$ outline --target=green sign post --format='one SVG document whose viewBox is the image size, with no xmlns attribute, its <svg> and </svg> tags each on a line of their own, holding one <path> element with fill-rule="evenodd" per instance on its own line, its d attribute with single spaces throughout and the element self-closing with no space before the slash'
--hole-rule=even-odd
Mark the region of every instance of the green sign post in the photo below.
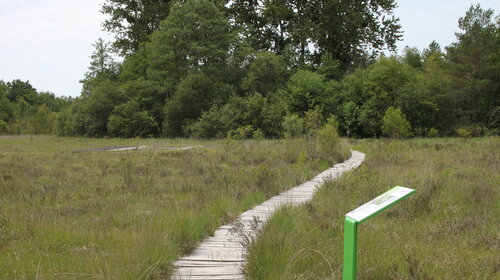
<svg viewBox="0 0 500 280">
<path fill-rule="evenodd" d="M 357 225 L 374 216 L 387 208 L 404 199 L 415 192 L 415 190 L 399 186 L 397 186 L 350 212 L 346 214 L 344 229 L 344 252 L 343 275 L 343 280 L 356 280 L 356 263 L 357 241 Z"/>
</svg>

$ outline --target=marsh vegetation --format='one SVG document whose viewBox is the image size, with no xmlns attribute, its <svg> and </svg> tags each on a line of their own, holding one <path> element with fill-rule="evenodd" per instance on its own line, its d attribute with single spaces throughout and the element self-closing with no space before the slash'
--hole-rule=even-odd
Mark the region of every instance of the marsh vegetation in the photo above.
<svg viewBox="0 0 500 280">
<path fill-rule="evenodd" d="M 498 184 L 500 180 L 500 138 L 484 138 L 480 139 L 424 139 L 402 140 L 361 140 L 353 142 L 355 148 L 366 153 L 366 161 L 360 168 L 347 174 L 340 179 L 327 184 L 319 191 L 311 202 L 301 207 L 281 210 L 269 222 L 255 243 L 251 246 L 247 273 L 248 279 L 342 279 L 343 237 L 343 220 L 346 213 L 396 185 L 404 186 L 416 189 L 416 193 L 408 199 L 362 224 L 358 229 L 358 279 L 420 280 L 435 279 L 498 279 L 500 275 L 500 259 L 498 253 L 500 246 L 500 225 L 497 217 L 500 210 Z"/>
<path fill-rule="evenodd" d="M 238 214 L 311 177 L 350 154 L 345 146 L 326 154 L 322 151 L 323 144 L 313 139 L 241 141 L 231 139 L 215 141 L 132 139 L 98 139 L 39 137 L 1 137 L 0 142 L 0 279 L 168 279 L 173 261 L 191 250 L 196 244 L 209 235 L 219 226 L 233 221 Z M 112 152 L 99 151 L 73 153 L 85 149 L 115 145 L 145 146 L 149 148 L 134 151 Z M 163 149 L 168 146 L 208 145 L 216 147 L 176 151 Z"/>
</svg>

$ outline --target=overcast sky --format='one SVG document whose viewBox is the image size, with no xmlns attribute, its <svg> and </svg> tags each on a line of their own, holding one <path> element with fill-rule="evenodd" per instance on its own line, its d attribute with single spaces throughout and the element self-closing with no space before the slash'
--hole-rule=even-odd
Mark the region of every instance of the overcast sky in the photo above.
<svg viewBox="0 0 500 280">
<path fill-rule="evenodd" d="M 83 76 L 89 64 L 89 57 L 93 49 L 91 44 L 101 37 L 106 40 L 110 40 L 112 36 L 102 31 L 100 25 L 105 17 L 98 12 L 104 0 L 0 0 L 0 79 L 6 82 L 14 79 L 29 80 L 34 87 L 41 91 L 50 91 L 57 95 L 76 96 L 80 95 L 81 85 L 79 81 Z M 403 40 L 398 45 L 400 51 L 406 45 L 417 47 L 421 49 L 426 47 L 432 40 L 436 40 L 443 47 L 448 45 L 455 40 L 454 33 L 458 31 L 457 21 L 473 3 L 479 3 L 484 8 L 493 8 L 497 16 L 500 10 L 500 0 L 479 0 L 475 1 L 459 0 L 399 0 L 395 15 L 399 17 L 404 31 Z"/>
</svg>

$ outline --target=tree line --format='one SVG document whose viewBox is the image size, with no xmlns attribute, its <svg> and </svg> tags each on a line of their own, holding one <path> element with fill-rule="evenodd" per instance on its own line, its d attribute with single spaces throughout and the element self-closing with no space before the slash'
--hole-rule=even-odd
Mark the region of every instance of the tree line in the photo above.
<svg viewBox="0 0 500 280">
<path fill-rule="evenodd" d="M 460 31 L 456 35 L 456 42 L 444 48 L 433 42 L 423 50 L 407 47 L 401 55 L 384 55 L 383 50 L 393 50 L 402 33 L 398 20 L 392 15 L 397 3 L 393 0 L 351 1 L 329 0 L 233 1 L 213 0 L 164 1 L 106 0 L 101 11 L 108 16 L 102 27 L 116 35 L 115 42 L 107 43 L 100 39 L 95 43 L 89 70 L 82 81 L 82 95 L 53 111 L 52 133 L 65 136 L 116 137 L 195 137 L 206 138 L 231 136 L 239 138 L 262 137 L 299 137 L 315 130 L 333 117 L 341 134 L 351 137 L 391 137 L 471 135 L 498 135 L 500 124 L 499 93 L 500 54 L 499 19 L 492 10 L 473 5 L 458 21 Z M 9 130 L 13 128 L 13 119 L 1 116 Z M 113 60 L 113 52 L 123 56 L 123 62 L 118 63 Z M 17 108 L 20 99 L 8 100 Z"/>
<path fill-rule="evenodd" d="M 0 134 L 56 134 L 55 126 L 60 112 L 72 103 L 73 99 L 66 97 L 56 97 L 53 93 L 47 92 L 39 92 L 27 81 L 23 81 L 17 79 L 6 83 L 0 80 Z"/>
</svg>

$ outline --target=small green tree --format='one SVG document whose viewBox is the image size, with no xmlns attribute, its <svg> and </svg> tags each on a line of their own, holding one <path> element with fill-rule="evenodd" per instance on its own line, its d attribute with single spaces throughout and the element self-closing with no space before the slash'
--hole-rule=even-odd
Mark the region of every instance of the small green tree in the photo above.
<svg viewBox="0 0 500 280">
<path fill-rule="evenodd" d="M 383 118 L 383 124 L 381 128 L 384 135 L 393 138 L 400 138 L 407 137 L 411 136 L 411 126 L 409 122 L 408 122 L 403 114 L 400 109 L 395 109 L 394 107 L 390 106 L 387 110 Z"/>
<path fill-rule="evenodd" d="M 290 79 L 287 85 L 287 91 L 290 96 L 291 109 L 296 112 L 303 114 L 318 105 L 324 103 L 327 96 L 325 95 L 326 90 L 325 77 L 320 74 L 306 70 L 298 70 Z"/>
<path fill-rule="evenodd" d="M 242 89 L 248 93 L 257 92 L 266 95 L 269 93 L 274 92 L 278 89 L 283 86 L 287 79 L 287 75 L 285 62 L 282 57 L 269 52 L 262 52 L 257 54 L 256 58 L 251 63 L 247 74 L 242 83 Z"/>
<path fill-rule="evenodd" d="M 304 132 L 304 120 L 301 118 L 296 114 L 292 114 L 284 117 L 282 124 L 285 138 L 297 138 L 302 136 Z"/>
<path fill-rule="evenodd" d="M 149 113 L 149 112 L 140 107 L 140 103 L 135 99 L 134 99 L 126 103 L 119 105 L 114 108 L 113 113 L 109 118 L 108 127 L 108 131 L 111 136 L 124 137 L 146 137 L 157 134 L 158 125 L 154 119 Z"/>
<path fill-rule="evenodd" d="M 320 147 L 320 152 L 328 153 L 328 151 L 336 148 L 339 142 L 338 128 L 339 124 L 336 117 L 332 115 L 321 129 L 318 130 L 317 136 Z"/>
<path fill-rule="evenodd" d="M 0 119 L 0 135 L 7 134 L 8 134 L 9 130 L 8 124 L 4 121 Z"/>
<path fill-rule="evenodd" d="M 174 137 L 182 136 L 184 132 L 183 127 L 196 120 L 201 116 L 203 111 L 209 109 L 211 104 L 210 103 L 215 98 L 214 84 L 206 75 L 200 74 L 191 74 L 181 81 L 173 97 L 169 100 L 167 102 L 164 109 L 164 114 L 163 133 L 165 136 Z"/>
</svg>

